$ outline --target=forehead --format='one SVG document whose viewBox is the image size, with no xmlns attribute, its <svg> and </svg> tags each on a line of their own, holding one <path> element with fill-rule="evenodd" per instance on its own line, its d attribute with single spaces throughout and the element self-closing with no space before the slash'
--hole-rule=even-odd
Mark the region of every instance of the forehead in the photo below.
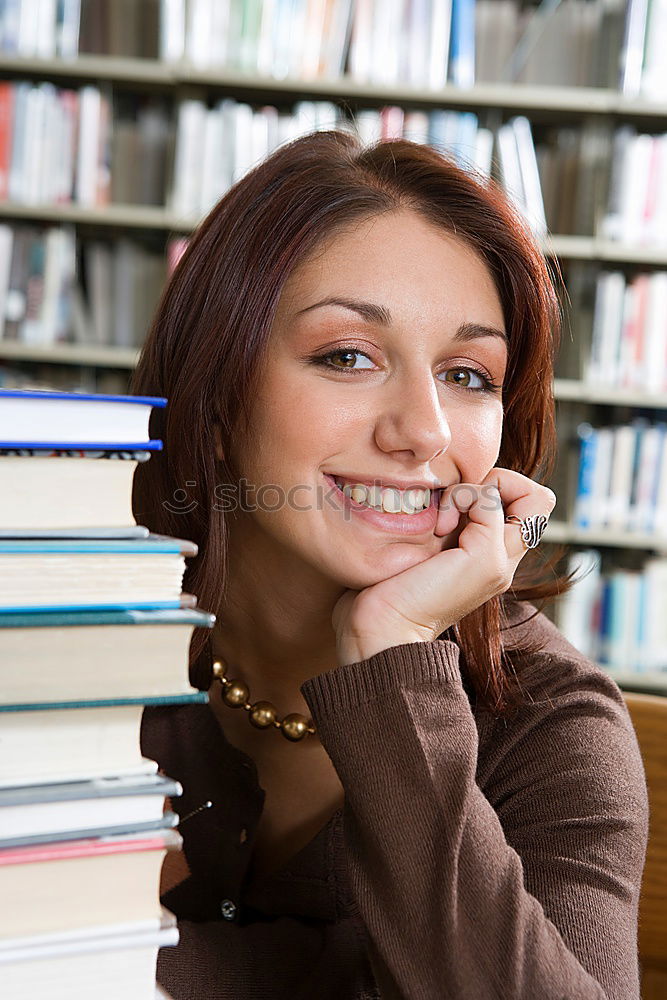
<svg viewBox="0 0 667 1000">
<path fill-rule="evenodd" d="M 502 305 L 490 271 L 483 260 L 463 240 L 430 223 L 411 210 L 385 214 L 354 223 L 326 238 L 318 248 L 296 267 L 285 284 L 279 305 L 279 317 L 292 318 L 302 309 L 328 295 L 363 298 L 388 307 L 395 322 L 415 320 L 440 322 L 444 317 L 458 323 L 470 321 L 504 326 Z M 326 313 L 324 309 L 304 314 L 311 322 Z"/>
</svg>

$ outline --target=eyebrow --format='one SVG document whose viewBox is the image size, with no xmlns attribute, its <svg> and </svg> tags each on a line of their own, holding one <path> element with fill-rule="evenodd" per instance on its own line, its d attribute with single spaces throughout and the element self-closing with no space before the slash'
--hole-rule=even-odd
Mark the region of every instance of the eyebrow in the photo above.
<svg viewBox="0 0 667 1000">
<path fill-rule="evenodd" d="M 391 312 L 385 307 L 371 302 L 335 296 L 331 296 L 298 311 L 295 315 L 300 315 L 322 307 L 333 305 L 355 312 L 369 322 L 388 327 L 392 322 Z M 507 335 L 504 330 L 498 328 L 476 323 L 464 323 L 458 329 L 454 337 L 455 341 L 463 342 L 483 337 L 497 337 L 508 343 Z"/>
</svg>

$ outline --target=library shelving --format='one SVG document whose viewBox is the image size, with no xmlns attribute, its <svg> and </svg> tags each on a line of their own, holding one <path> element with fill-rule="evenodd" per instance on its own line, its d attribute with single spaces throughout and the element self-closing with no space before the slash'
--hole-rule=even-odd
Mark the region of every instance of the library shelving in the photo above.
<svg viewBox="0 0 667 1000">
<path fill-rule="evenodd" d="M 185 61 L 169 62 L 154 59 L 82 54 L 70 59 L 21 57 L 0 52 L 0 78 L 11 81 L 51 82 L 58 87 L 96 86 L 121 99 L 152 98 L 174 107 L 191 97 L 208 103 L 228 97 L 259 107 L 268 104 L 284 111 L 300 101 L 329 101 L 349 116 L 360 110 L 397 106 L 407 111 L 446 110 L 477 113 L 480 122 L 494 131 L 514 115 L 525 115 L 537 129 L 568 128 L 577 133 L 590 128 L 606 128 L 610 137 L 623 124 L 652 133 L 667 133 L 667 100 L 652 101 L 643 96 L 629 96 L 609 87 L 536 85 L 516 83 L 479 83 L 465 88 L 449 83 L 435 90 L 420 87 L 359 82 L 346 76 L 326 79 L 258 75 L 225 68 L 199 67 Z M 200 219 L 173 211 L 168 198 L 163 205 L 109 203 L 99 207 L 73 203 L 37 204 L 0 201 L 0 222 L 12 225 L 72 226 L 79 239 L 135 239 L 164 249 L 169 238 L 188 236 Z M 114 347 L 96 343 L 61 343 L 45 346 L 0 338 L 0 368 L 76 369 L 87 372 L 89 386 L 103 373 L 112 373 L 119 388 L 126 384 L 137 359 L 142 331 L 137 331 L 134 347 Z M 594 274 L 604 267 L 628 272 L 667 269 L 667 246 L 649 246 L 606 238 L 596 218 L 592 233 L 551 232 L 543 241 L 544 254 L 562 268 L 567 287 L 570 267 L 588 269 Z M 610 425 L 636 410 L 666 420 L 667 392 L 648 395 L 640 389 L 619 389 L 585 382 L 579 363 L 575 369 L 556 379 L 553 391 L 558 402 L 559 428 L 571 435 L 573 418 L 594 420 L 599 411 Z M 609 529 L 585 530 L 576 526 L 569 511 L 557 512 L 544 539 L 580 547 L 600 548 L 612 568 L 618 553 L 667 555 L 666 536 Z M 643 683 L 640 676 L 622 674 L 624 684 Z M 667 673 L 662 682 L 667 691 Z"/>
</svg>

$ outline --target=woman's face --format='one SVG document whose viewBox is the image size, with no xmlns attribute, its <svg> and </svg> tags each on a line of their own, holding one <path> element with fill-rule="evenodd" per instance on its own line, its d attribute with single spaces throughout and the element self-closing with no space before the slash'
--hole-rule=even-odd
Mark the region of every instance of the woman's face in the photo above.
<svg viewBox="0 0 667 1000">
<path fill-rule="evenodd" d="M 455 543 L 458 513 L 450 507 L 444 538 L 434 534 L 436 508 L 413 514 L 392 512 L 397 498 L 410 509 L 421 509 L 420 494 L 403 494 L 404 487 L 480 483 L 496 462 L 500 447 L 503 413 L 500 390 L 508 361 L 501 304 L 488 268 L 464 243 L 406 210 L 368 219 L 335 236 L 293 272 L 281 296 L 248 433 L 234 438 L 233 456 L 242 477 L 255 487 L 265 486 L 261 494 L 245 493 L 257 508 L 236 514 L 231 529 L 243 555 L 294 574 L 298 565 L 344 587 L 360 589 L 394 575 Z M 355 491 L 350 502 L 335 482 L 377 485 L 374 492 Z"/>
</svg>

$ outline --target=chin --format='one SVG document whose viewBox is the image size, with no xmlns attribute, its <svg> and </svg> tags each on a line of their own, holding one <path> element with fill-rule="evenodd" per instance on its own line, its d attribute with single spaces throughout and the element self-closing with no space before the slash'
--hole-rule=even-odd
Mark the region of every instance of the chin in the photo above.
<svg viewBox="0 0 667 1000">
<path fill-rule="evenodd" d="M 388 548 L 382 552 L 374 552 L 367 562 L 363 559 L 351 560 L 349 566 L 337 564 L 335 574 L 337 582 L 349 589 L 362 590 L 397 575 L 426 560 L 436 553 L 424 545 L 400 545 Z"/>
</svg>

